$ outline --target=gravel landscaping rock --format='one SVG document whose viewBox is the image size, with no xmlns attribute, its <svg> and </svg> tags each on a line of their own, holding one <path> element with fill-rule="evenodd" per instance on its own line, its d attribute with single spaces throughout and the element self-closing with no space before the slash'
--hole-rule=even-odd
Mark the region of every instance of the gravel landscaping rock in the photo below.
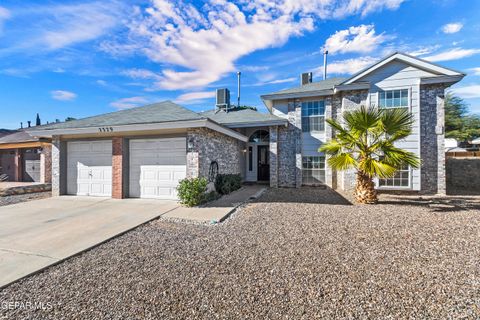
<svg viewBox="0 0 480 320">
<path fill-rule="evenodd" d="M 480 197 L 451 198 L 382 196 L 379 206 L 351 205 L 346 198 L 330 190 L 303 188 L 270 190 L 257 200 L 242 207 L 222 224 L 210 226 L 181 224 L 157 220 L 38 274 L 20 281 L 0 291 L 0 313 L 2 318 L 89 319 L 298 319 L 329 318 L 368 319 L 433 318 L 480 318 Z M 10 310 L 3 307 L 10 302 L 51 303 L 51 308 L 40 310 L 17 308 Z"/>
<path fill-rule="evenodd" d="M 51 193 L 52 192 L 49 191 L 45 192 L 31 193 L 16 195 L 4 196 L 0 196 L 0 206 L 2 206 L 14 204 L 28 201 L 42 199 L 46 198 L 51 197 Z"/>
</svg>

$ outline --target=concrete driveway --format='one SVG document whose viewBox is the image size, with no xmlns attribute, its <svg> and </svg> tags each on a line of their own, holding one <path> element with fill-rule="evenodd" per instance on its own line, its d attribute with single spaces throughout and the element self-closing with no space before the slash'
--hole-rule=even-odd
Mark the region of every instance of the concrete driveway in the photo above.
<svg viewBox="0 0 480 320">
<path fill-rule="evenodd" d="M 106 198 L 63 196 L 0 207 L 0 288 L 16 280 L 105 241 L 117 235 L 177 208 L 178 204 L 174 201 L 134 199 L 119 200 Z"/>
</svg>

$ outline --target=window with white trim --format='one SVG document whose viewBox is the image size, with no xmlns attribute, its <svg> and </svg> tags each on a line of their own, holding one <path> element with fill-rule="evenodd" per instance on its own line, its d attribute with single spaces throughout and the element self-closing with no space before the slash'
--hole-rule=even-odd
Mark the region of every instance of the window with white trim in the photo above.
<svg viewBox="0 0 480 320">
<path fill-rule="evenodd" d="M 306 185 L 316 185 L 325 183 L 325 156 L 304 156 L 302 159 L 302 183 Z"/>
<path fill-rule="evenodd" d="M 302 131 L 307 132 L 324 131 L 325 127 L 325 105 L 324 101 L 310 101 L 306 102 L 302 102 L 301 114 L 302 118 Z"/>
<path fill-rule="evenodd" d="M 401 169 L 397 170 L 396 174 L 392 178 L 384 179 L 379 179 L 379 187 L 409 187 L 410 185 L 410 173 L 411 171 L 409 166 L 403 166 Z"/>
<path fill-rule="evenodd" d="M 409 89 L 400 89 L 402 90 L 397 90 L 379 91 L 379 99 L 378 104 L 380 108 L 405 108 L 409 106 Z"/>
</svg>

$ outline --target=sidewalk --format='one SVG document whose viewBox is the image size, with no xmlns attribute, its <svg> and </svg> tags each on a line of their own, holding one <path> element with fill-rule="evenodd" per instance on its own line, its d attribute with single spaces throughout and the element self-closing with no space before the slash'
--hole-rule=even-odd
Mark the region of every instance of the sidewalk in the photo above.
<svg viewBox="0 0 480 320">
<path fill-rule="evenodd" d="M 221 222 L 227 218 L 236 208 L 253 197 L 258 197 L 267 187 L 260 185 L 247 185 L 236 191 L 219 199 L 200 207 L 196 207 L 190 208 L 181 206 L 161 216 L 162 219 L 170 220 L 180 220 L 199 223 L 208 223 L 213 224 Z"/>
</svg>

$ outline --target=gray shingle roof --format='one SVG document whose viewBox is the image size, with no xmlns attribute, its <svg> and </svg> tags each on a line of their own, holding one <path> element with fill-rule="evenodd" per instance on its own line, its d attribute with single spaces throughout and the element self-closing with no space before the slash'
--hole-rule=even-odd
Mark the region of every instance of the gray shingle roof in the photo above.
<svg viewBox="0 0 480 320">
<path fill-rule="evenodd" d="M 170 101 L 165 101 L 159 103 L 151 104 L 146 106 L 123 110 L 86 118 L 64 122 L 51 124 L 45 126 L 44 130 L 55 129 L 62 129 L 81 128 L 101 126 L 109 126 L 133 124 L 139 124 L 156 123 L 206 119 L 199 114 L 185 108 Z"/>
<path fill-rule="evenodd" d="M 286 120 L 284 119 L 268 113 L 262 113 L 254 110 L 248 109 L 242 109 L 238 110 L 232 110 L 228 112 L 220 111 L 215 113 L 215 110 L 212 110 L 201 112 L 199 114 L 212 120 L 218 123 L 226 126 L 245 125 L 250 124 L 255 125 L 255 124 L 259 125 L 263 123 L 282 122 L 286 122 Z"/>
<path fill-rule="evenodd" d="M 314 82 L 301 86 L 293 88 L 282 90 L 268 94 L 262 95 L 262 98 L 269 96 L 282 95 L 294 94 L 305 93 L 311 93 L 319 91 L 332 90 L 332 94 L 335 85 L 338 85 L 348 79 L 346 78 L 328 78 L 328 79 L 316 82 Z"/>
<path fill-rule="evenodd" d="M 14 143 L 29 142 L 35 142 L 39 141 L 39 139 L 31 136 L 27 131 L 21 130 L 2 137 L 0 139 L 0 144 Z"/>
</svg>

